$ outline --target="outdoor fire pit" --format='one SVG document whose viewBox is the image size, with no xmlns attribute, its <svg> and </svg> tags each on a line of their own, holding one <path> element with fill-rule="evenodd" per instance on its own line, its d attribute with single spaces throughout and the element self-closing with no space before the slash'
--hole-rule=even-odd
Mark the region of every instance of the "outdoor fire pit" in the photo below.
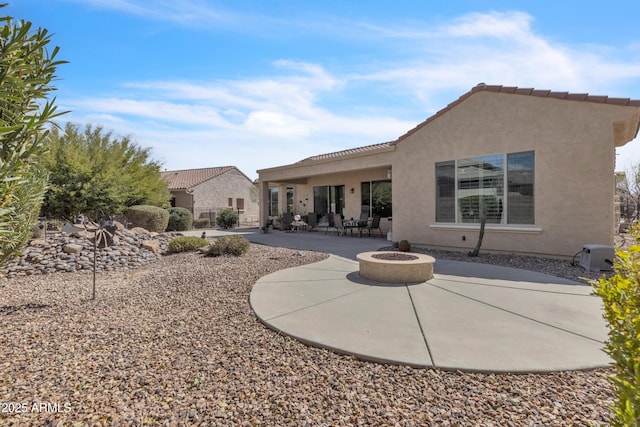
<svg viewBox="0 0 640 427">
<path fill-rule="evenodd" d="M 436 259 L 428 255 L 413 253 L 409 254 L 390 251 L 377 251 L 375 252 L 366 252 L 358 254 L 356 258 L 359 262 L 359 273 L 361 277 L 380 282 L 390 283 L 421 282 L 429 280 L 433 278 L 433 265 Z"/>
</svg>

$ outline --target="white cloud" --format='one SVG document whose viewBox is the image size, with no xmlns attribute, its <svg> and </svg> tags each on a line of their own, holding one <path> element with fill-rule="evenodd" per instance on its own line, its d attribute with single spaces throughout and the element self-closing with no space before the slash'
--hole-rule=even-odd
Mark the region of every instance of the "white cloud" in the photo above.
<svg viewBox="0 0 640 427">
<path fill-rule="evenodd" d="M 129 14 L 140 16 L 154 20 L 172 22 L 182 26 L 203 25 L 207 23 L 230 23 L 238 20 L 239 16 L 231 13 L 219 7 L 215 7 L 204 1 L 198 0 L 66 0 L 70 2 L 80 3 L 85 6 L 92 6 L 98 8 L 118 11 Z"/>
<path fill-rule="evenodd" d="M 380 29 L 381 36 L 401 39 L 406 60 L 382 65 L 378 70 L 359 74 L 357 78 L 375 83 L 387 85 L 399 92 L 412 94 L 425 101 L 427 108 L 434 108 L 432 101 L 438 94 L 465 91 L 480 82 L 555 90 L 603 92 L 615 89 L 621 79 L 640 78 L 640 63 L 625 59 L 625 52 L 616 52 L 602 46 L 599 50 L 593 46 L 571 46 L 552 41 L 532 30 L 531 25 L 533 18 L 529 15 L 521 12 L 499 13 L 495 12 L 486 14 L 472 13 L 430 31 L 422 31 L 411 28 L 397 29 Z"/>
<path fill-rule="evenodd" d="M 392 140 L 403 134 L 429 115 L 447 105 L 479 82 L 620 96 L 617 92 L 623 80 L 640 78 L 640 64 L 627 59 L 621 48 L 564 45 L 550 40 L 532 30 L 532 16 L 519 12 L 466 15 L 429 31 L 422 30 L 424 23 L 408 26 L 353 24 L 349 32 L 366 29 L 359 40 L 363 43 L 368 39 L 368 48 L 380 58 L 375 64 L 349 61 L 348 72 L 330 71 L 325 64 L 277 58 L 272 67 L 256 78 L 240 77 L 233 79 L 202 82 L 181 80 L 152 80 L 125 83 L 127 94 L 116 97 L 100 96 L 68 102 L 76 117 L 89 121 L 104 120 L 118 132 L 133 135 L 142 145 L 155 147 L 154 152 L 172 169 L 228 164 L 238 165 L 249 177 L 255 177 L 255 170 L 296 161 L 314 154 Z M 151 8 L 155 1 L 119 1 L 108 5 L 134 13 Z M 396 106 L 387 104 L 386 97 L 390 94 L 404 101 L 397 111 L 409 112 L 408 105 L 419 107 L 409 117 L 390 114 Z M 327 100 L 349 93 L 353 108 L 349 111 L 339 110 Z M 181 2 L 183 19 L 198 11 L 201 2 Z M 173 3 L 163 2 L 158 5 L 165 12 L 174 8 Z M 98 0 L 92 0 L 94 5 L 103 4 Z"/>
<path fill-rule="evenodd" d="M 520 39 L 526 39 L 531 37 L 530 22 L 533 20 L 531 16 L 522 12 L 515 12 L 505 13 L 493 12 L 491 13 L 470 13 L 458 19 L 452 24 L 444 27 L 443 32 L 447 35 L 455 37 L 466 37 L 473 38 L 486 37 L 500 39 L 513 39 L 514 37 Z"/>
<path fill-rule="evenodd" d="M 275 136 L 293 140 L 307 137 L 310 133 L 309 125 L 303 121 L 296 118 L 290 115 L 272 111 L 252 111 L 248 116 L 244 125 L 244 129 L 253 133 Z"/>
</svg>

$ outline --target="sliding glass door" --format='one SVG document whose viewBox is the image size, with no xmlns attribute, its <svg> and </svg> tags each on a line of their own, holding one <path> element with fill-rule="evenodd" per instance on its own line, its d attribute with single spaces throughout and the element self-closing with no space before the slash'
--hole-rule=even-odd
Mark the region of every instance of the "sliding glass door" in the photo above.
<svg viewBox="0 0 640 427">
<path fill-rule="evenodd" d="M 345 202 L 345 185 L 340 185 L 336 186 L 314 186 L 314 212 L 320 215 L 323 215 L 329 213 L 338 213 L 344 216 Z"/>
</svg>

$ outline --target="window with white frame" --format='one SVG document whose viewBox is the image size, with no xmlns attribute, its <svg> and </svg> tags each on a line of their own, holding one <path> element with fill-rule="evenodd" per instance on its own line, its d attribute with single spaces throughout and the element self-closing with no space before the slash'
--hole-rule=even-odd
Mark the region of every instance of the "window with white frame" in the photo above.
<svg viewBox="0 0 640 427">
<path fill-rule="evenodd" d="M 329 213 L 338 213 L 344 216 L 345 202 L 345 185 L 337 185 L 335 186 L 313 186 L 314 198 L 314 212 L 320 215 L 323 215 Z"/>
<path fill-rule="evenodd" d="M 535 224 L 534 185 L 534 151 L 484 156 L 435 163 L 436 175 L 436 222 L 453 223 L 479 223 L 484 212 L 487 223 L 506 224 Z"/>
<path fill-rule="evenodd" d="M 278 201 L 279 197 L 279 193 L 278 188 L 270 188 L 269 191 L 269 216 L 273 216 L 275 217 L 279 215 L 279 205 Z"/>
<path fill-rule="evenodd" d="M 286 212 L 290 213 L 294 212 L 294 189 L 291 187 L 287 187 L 286 190 Z"/>
</svg>

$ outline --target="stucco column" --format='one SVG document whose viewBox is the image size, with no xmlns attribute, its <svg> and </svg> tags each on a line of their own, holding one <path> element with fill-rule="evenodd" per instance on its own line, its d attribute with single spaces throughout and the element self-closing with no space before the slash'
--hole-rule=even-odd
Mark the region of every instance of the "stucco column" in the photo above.
<svg viewBox="0 0 640 427">
<path fill-rule="evenodd" d="M 269 182 L 260 180 L 259 183 L 259 226 L 262 227 L 266 226 L 269 218 Z"/>
</svg>

